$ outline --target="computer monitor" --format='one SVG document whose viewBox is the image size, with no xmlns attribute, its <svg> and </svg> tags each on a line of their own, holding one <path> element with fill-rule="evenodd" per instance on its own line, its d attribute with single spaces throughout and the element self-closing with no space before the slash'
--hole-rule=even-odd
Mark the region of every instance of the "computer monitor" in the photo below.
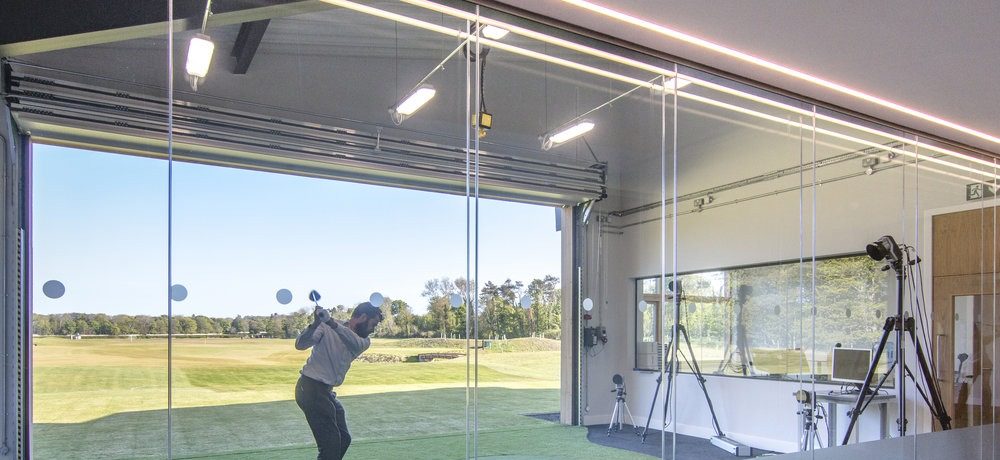
<svg viewBox="0 0 1000 460">
<path fill-rule="evenodd" d="M 862 384 L 863 383 L 872 360 L 872 349 L 832 348 L 832 362 L 831 381 Z"/>
</svg>

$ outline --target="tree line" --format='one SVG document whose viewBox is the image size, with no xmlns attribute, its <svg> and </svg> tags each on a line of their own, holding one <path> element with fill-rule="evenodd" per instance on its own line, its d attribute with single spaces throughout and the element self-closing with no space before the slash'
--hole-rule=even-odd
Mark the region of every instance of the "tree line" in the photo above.
<svg viewBox="0 0 1000 460">
<path fill-rule="evenodd" d="M 553 276 L 546 276 L 525 283 L 508 279 L 501 283 L 487 282 L 481 285 L 477 297 L 479 307 L 475 317 L 467 315 L 468 306 L 474 303 L 469 299 L 473 284 L 462 278 L 436 278 L 426 282 L 422 294 L 427 306 L 425 314 L 416 314 L 408 303 L 402 300 L 386 298 L 381 308 L 385 319 L 373 334 L 378 337 L 445 337 L 466 338 L 467 327 L 471 333 L 477 326 L 480 338 L 512 338 L 533 336 L 559 338 L 561 308 L 559 279 Z M 172 320 L 174 334 L 206 334 L 264 336 L 278 338 L 293 338 L 312 322 L 312 308 L 301 308 L 294 312 L 230 317 L 211 317 L 203 315 L 175 316 L 171 319 L 164 315 L 115 315 L 83 313 L 33 314 L 33 334 L 67 336 L 82 335 L 119 336 L 137 335 L 142 336 L 167 334 Z M 330 309 L 334 318 L 345 320 L 350 319 L 351 309 L 340 304 Z M 523 309 L 521 299 L 526 295 L 531 305 Z M 453 306 L 453 295 L 457 295 L 461 305 Z"/>
</svg>

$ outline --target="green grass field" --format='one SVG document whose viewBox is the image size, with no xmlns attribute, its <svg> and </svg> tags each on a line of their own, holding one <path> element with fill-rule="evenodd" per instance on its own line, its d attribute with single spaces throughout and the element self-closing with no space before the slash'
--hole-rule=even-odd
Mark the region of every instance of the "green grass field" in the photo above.
<svg viewBox="0 0 1000 460">
<path fill-rule="evenodd" d="M 167 342 L 159 339 L 96 339 L 73 341 L 61 338 L 36 338 L 34 352 L 34 455 L 41 459 L 80 459 L 162 458 L 166 456 L 168 387 Z M 294 383 L 308 352 L 295 351 L 291 340 L 259 339 L 178 339 L 173 341 L 172 453 L 175 458 L 315 459 L 313 438 L 293 398 Z M 467 377 L 466 357 L 428 362 L 371 363 L 356 361 L 338 394 L 346 408 L 354 442 L 348 457 L 360 459 L 392 458 L 439 459 L 466 457 Z M 521 456 L 533 458 L 578 458 L 591 455 L 641 459 L 645 457 L 588 443 L 584 428 L 566 427 L 523 415 L 559 411 L 559 354 L 557 342 L 540 339 L 519 339 L 495 344 L 493 349 L 479 351 L 478 436 L 479 456 Z M 421 353 L 462 352 L 465 341 L 376 339 L 368 353 L 411 357 Z"/>
</svg>

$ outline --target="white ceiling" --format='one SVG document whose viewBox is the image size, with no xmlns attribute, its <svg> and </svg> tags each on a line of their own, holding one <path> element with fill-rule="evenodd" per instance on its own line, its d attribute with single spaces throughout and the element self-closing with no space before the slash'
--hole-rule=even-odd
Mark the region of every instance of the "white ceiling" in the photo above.
<svg viewBox="0 0 1000 460">
<path fill-rule="evenodd" d="M 595 0 L 598 4 L 777 63 L 1000 137 L 1000 0 L 960 0 L 945 2 L 930 0 L 831 0 L 827 1 L 669 0 Z M 875 117 L 998 153 L 999 145 L 815 86 L 641 29 L 557 0 L 500 0 L 506 4 L 629 41 Z"/>
</svg>

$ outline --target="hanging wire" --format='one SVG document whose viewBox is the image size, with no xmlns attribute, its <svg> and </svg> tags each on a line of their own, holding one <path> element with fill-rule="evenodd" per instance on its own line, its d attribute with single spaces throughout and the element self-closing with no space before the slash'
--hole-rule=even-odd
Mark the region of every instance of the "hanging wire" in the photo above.
<svg viewBox="0 0 1000 460">
<path fill-rule="evenodd" d="M 200 30 L 201 34 L 205 34 L 206 30 L 207 24 L 208 19 L 212 13 L 211 10 L 211 6 L 212 0 L 207 0 L 203 16 Z"/>
<path fill-rule="evenodd" d="M 172 216 L 173 132 L 174 82 L 173 44 L 174 36 L 173 19 L 174 13 L 173 8 L 174 4 L 173 0 L 168 1 L 167 57 L 168 55 L 167 70 L 167 155 L 168 182 L 167 187 L 167 303 L 168 332 L 167 353 L 168 392 L 167 397 L 167 432 L 166 436 L 167 458 L 172 458 L 172 377 L 172 356 L 173 332 L 172 299 L 170 293 L 172 285 Z M 210 1 L 207 5 L 203 27 L 207 19 Z"/>
</svg>

